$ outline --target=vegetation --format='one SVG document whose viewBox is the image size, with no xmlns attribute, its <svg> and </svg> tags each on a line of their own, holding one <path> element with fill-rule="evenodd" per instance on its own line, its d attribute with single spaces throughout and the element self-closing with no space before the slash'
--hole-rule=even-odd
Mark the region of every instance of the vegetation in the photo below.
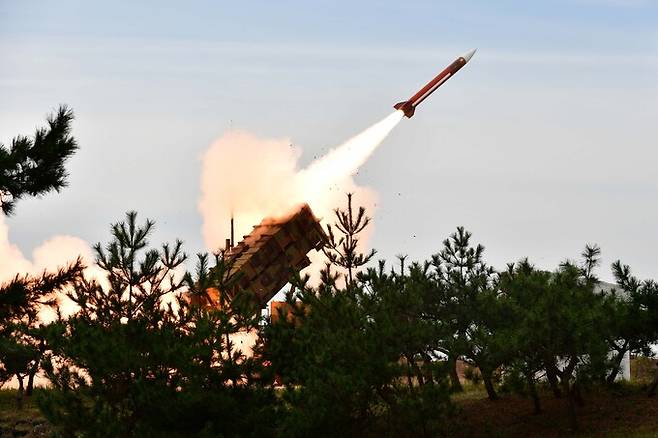
<svg viewBox="0 0 658 438">
<path fill-rule="evenodd" d="M 4 214 L 12 214 L 16 201 L 26 196 L 38 196 L 53 190 L 58 191 L 67 185 L 67 174 L 64 166 L 67 159 L 75 153 L 78 147 L 74 138 L 70 135 L 71 123 L 74 117 L 73 113 L 67 106 L 60 106 L 56 114 L 48 117 L 47 122 L 49 127 L 37 129 L 33 137 L 19 136 L 13 139 L 8 149 L 0 143 L 0 207 Z"/>
<path fill-rule="evenodd" d="M 529 408 L 527 399 L 516 394 L 500 393 L 500 400 L 493 402 L 489 401 L 483 388 L 470 388 L 453 398 L 459 409 L 457 413 L 451 420 L 450 435 L 456 437 L 515 437 L 522 438 L 530 436 L 545 437 L 566 436 L 589 437 L 595 436 L 616 437 L 654 437 L 658 428 L 658 403 L 646 396 L 645 388 L 641 386 L 616 384 L 611 386 L 593 387 L 582 392 L 587 402 L 578 411 L 580 430 L 575 433 L 570 425 L 568 417 L 564 415 L 564 399 L 552 398 L 550 388 L 537 387 L 542 400 L 542 415 L 535 414 Z"/>
<path fill-rule="evenodd" d="M 358 270 L 369 262 L 376 254 L 375 250 L 371 250 L 368 254 L 360 253 L 358 249 L 359 241 L 358 235 L 369 225 L 371 219 L 366 214 L 365 208 L 362 206 L 355 212 L 352 206 L 352 193 L 347 193 L 348 205 L 346 210 L 337 209 L 334 211 L 337 221 L 334 225 L 328 224 L 327 229 L 328 241 L 323 249 L 329 265 L 333 265 L 346 270 L 346 282 L 351 286 L 354 282 L 354 275 Z M 336 237 L 336 231 L 340 233 L 340 237 Z"/>
<path fill-rule="evenodd" d="M 25 275 L 21 277 L 17 276 L 7 284 L 0 287 L 0 386 L 13 377 L 18 380 L 17 402 L 19 406 L 23 403 L 23 395 L 31 396 L 33 390 L 35 377 L 41 366 L 42 358 L 46 350 L 45 330 L 39 318 L 39 311 L 42 306 L 55 304 L 54 295 L 73 283 L 80 276 L 83 266 L 78 259 L 75 263 L 54 273 L 45 272 L 36 278 Z M 27 387 L 25 381 L 27 377 Z"/>
<path fill-rule="evenodd" d="M 581 402 L 579 385 L 598 376 L 602 376 L 608 351 L 605 340 L 606 322 L 602 311 L 603 295 L 594 292 L 595 280 L 590 269 L 580 268 L 571 262 L 565 262 L 553 273 L 539 272 L 525 260 L 517 265 L 511 265 L 501 277 L 502 298 L 508 306 L 509 324 L 506 330 L 512 342 L 507 346 L 519 353 L 511 370 L 520 372 L 525 378 L 529 392 L 533 398 L 536 412 L 541 411 L 535 387 L 538 374 L 544 372 L 557 395 L 564 394 L 568 402 L 568 414 L 573 428 L 577 428 L 576 404 Z M 589 248 L 586 252 L 585 266 L 592 267 L 596 262 L 597 248 Z"/>
<path fill-rule="evenodd" d="M 237 289 L 238 278 L 231 275 L 232 260 L 223 253 L 198 255 L 195 273 L 184 273 L 185 254 L 180 241 L 154 248 L 149 241 L 155 224 L 150 219 L 140 224 L 134 211 L 112 226 L 110 242 L 95 245 L 96 264 L 104 274 L 97 278 L 85 277 L 83 263 L 75 260 L 57 271 L 34 276 L 20 274 L 0 288 L 0 385 L 14 377 L 18 380 L 11 412 L 39 413 L 37 422 L 47 418 L 49 431 L 66 436 L 428 436 L 493 434 L 516 429 L 509 425 L 496 429 L 498 405 L 517 406 L 529 396 L 535 416 L 573 430 L 591 430 L 589 403 L 607 400 L 608 394 L 626 394 L 615 381 L 626 353 L 649 355 L 658 338 L 658 284 L 634 278 L 629 267 L 617 261 L 612 268 L 618 287 L 603 290 L 596 275 L 601 250 L 587 245 L 579 262 L 566 261 L 549 273 L 523 259 L 498 272 L 486 263 L 484 246 L 472 243 L 472 235 L 460 226 L 428 261 L 410 263 L 401 255 L 392 267 L 384 261 L 369 266 L 376 252 L 361 249 L 358 238 L 371 221 L 363 207 L 354 208 L 349 194 L 346 209 L 336 209 L 336 223 L 327 228 L 326 261 L 319 284 L 311 285 L 308 278 L 295 275 L 282 312 L 263 319 L 249 292 Z M 61 188 L 65 183 L 64 162 L 78 147 L 69 133 L 72 113 L 64 106 L 49 121 L 49 129 L 38 130 L 33 139 L 15 138 L 10 151 L 0 147 L 0 202 L 7 215 L 18 198 Z M 64 294 L 77 305 L 77 312 L 44 325 L 38 316 L 42 306 L 54 306 L 56 294 Z M 30 397 L 37 372 L 45 373 L 51 388 L 35 392 L 36 402 Z M 467 389 L 482 382 L 487 400 L 473 400 Z M 655 396 L 658 374 L 644 380 L 644 392 Z M 457 362 L 465 361 L 470 385 L 461 384 Z M 251 351 L 244 351 L 236 339 L 252 335 Z M 463 423 L 470 409 L 476 419 Z M 0 406 L 8 412 L 5 391 Z M 636 388 L 631 399 L 640 397 Z"/>
<path fill-rule="evenodd" d="M 0 286 L 0 387 L 14 376 L 18 382 L 16 401 L 18 406 L 22 406 L 24 395 L 32 395 L 35 376 L 40 369 L 42 356 L 47 349 L 39 316 L 40 307 L 55 304 L 54 297 L 78 278 L 84 267 L 79 259 L 61 268 L 53 273 L 45 272 L 36 276 L 19 273 L 8 283 Z M 67 184 L 64 163 L 77 149 L 76 141 L 70 134 L 73 112 L 65 106 L 61 106 L 56 114 L 48 117 L 48 128 L 38 128 L 33 138 L 22 136 L 14 138 L 9 149 L 0 144 L 0 206 L 3 214 L 12 214 L 16 201 L 26 196 L 37 196 L 53 190 L 58 191 Z"/>
<path fill-rule="evenodd" d="M 125 221 L 112 226 L 113 239 L 104 247 L 96 245 L 97 265 L 106 272 L 106 278 L 100 281 L 81 278 L 67 295 L 79 306 L 79 311 L 67 320 L 61 319 L 49 327 L 47 341 L 50 350 L 43 367 L 53 387 L 38 402 L 47 419 L 66 435 L 123 436 L 148 436 L 204 434 L 237 436 L 266 434 L 276 405 L 272 387 L 259 383 L 263 363 L 235 348 L 230 337 L 237 332 L 256 328 L 257 320 L 250 316 L 254 310 L 245 308 L 239 313 L 227 303 L 231 311 L 190 304 L 181 292 L 186 281 L 194 285 L 201 282 L 208 287 L 220 287 L 219 278 L 207 269 L 207 256 L 200 256 L 197 276 L 178 279 L 175 271 L 185 259 L 180 242 L 157 249 L 151 248 L 147 240 L 154 226 L 150 220 L 139 226 L 135 213 L 128 213 Z"/>
<path fill-rule="evenodd" d="M 325 268 L 320 286 L 310 287 L 305 280 L 298 281 L 296 292 L 288 295 L 287 300 L 291 315 L 279 314 L 276 322 L 265 326 L 264 334 L 264 357 L 271 365 L 271 370 L 281 378 L 284 388 L 282 397 L 287 411 L 280 429 L 284 436 L 362 435 L 435 436 L 445 431 L 446 420 L 451 407 L 443 370 L 430 360 L 432 326 L 421 317 L 424 290 L 418 285 L 423 277 L 420 266 L 413 266 L 407 276 L 402 259 L 400 270 L 385 272 L 385 264 L 381 262 L 378 269 L 370 269 L 350 282 L 349 266 L 338 265 L 347 269 L 346 287 L 337 286 L 337 274 L 332 273 L 330 264 Z M 363 260 L 366 256 L 359 254 L 356 245 L 344 245 L 342 260 Z M 338 226 L 344 235 L 355 232 L 348 240 L 355 243 L 359 231 L 356 227 Z M 338 219 L 354 218 L 349 196 L 347 210 L 337 212 Z M 363 209 L 357 216 L 363 218 Z"/>
</svg>

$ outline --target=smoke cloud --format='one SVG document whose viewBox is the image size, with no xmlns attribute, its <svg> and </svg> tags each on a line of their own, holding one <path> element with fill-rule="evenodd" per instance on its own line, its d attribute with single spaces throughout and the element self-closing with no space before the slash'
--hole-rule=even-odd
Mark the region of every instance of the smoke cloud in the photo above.
<svg viewBox="0 0 658 438">
<path fill-rule="evenodd" d="M 89 245 L 82 239 L 66 235 L 60 235 L 49 239 L 41 244 L 33 251 L 31 260 L 26 257 L 18 247 L 9 241 L 9 230 L 4 217 L 0 215 L 0 283 L 12 280 L 17 274 L 38 274 L 45 270 L 52 271 L 62 267 L 67 263 L 75 261 L 80 256 L 87 265 L 92 264 L 94 259 Z"/>
<path fill-rule="evenodd" d="M 323 222 L 334 222 L 333 209 L 345 204 L 345 193 L 354 193 L 357 204 L 365 206 L 372 214 L 376 201 L 376 193 L 371 189 L 356 185 L 353 176 L 402 118 L 402 112 L 397 111 L 332 150 L 303 169 L 298 168 L 301 151 L 292 147 L 290 139 L 263 139 L 244 131 L 229 131 L 211 145 L 203 157 L 199 210 L 203 219 L 203 237 L 208 248 L 214 251 L 222 247 L 230 232 L 229 221 L 233 215 L 236 219 L 236 239 L 239 240 L 264 218 L 283 215 L 296 205 L 306 202 Z M 31 259 L 27 258 L 18 247 L 9 241 L 9 229 L 4 217 L 0 214 L 0 284 L 10 281 L 17 275 L 37 275 L 46 270 L 52 272 L 80 256 L 86 265 L 85 276 L 104 282 L 102 273 L 96 265 L 90 246 L 80 238 L 64 235 L 54 237 L 44 242 L 33 251 Z M 254 333 L 245 333 L 235 337 L 236 347 L 249 354 L 254 342 Z M 61 295 L 58 299 L 61 311 L 65 316 L 76 311 L 76 305 Z M 55 318 L 54 309 L 44 308 L 40 314 L 41 321 L 48 322 Z M 319 267 L 322 254 L 310 253 L 312 264 Z M 16 382 L 9 382 L 13 388 Z"/>
<path fill-rule="evenodd" d="M 299 168 L 300 151 L 292 147 L 290 139 L 263 139 L 244 131 L 233 130 L 226 133 L 211 145 L 203 157 L 199 209 L 203 219 L 203 236 L 208 249 L 215 250 L 221 248 L 229 234 L 229 223 L 232 213 L 236 221 L 236 241 L 240 239 L 265 217 L 283 215 L 296 205 L 306 202 L 323 222 L 333 222 L 333 208 L 345 205 L 345 193 L 350 192 L 355 194 L 356 203 L 364 206 L 372 213 L 376 202 L 376 193 L 369 188 L 357 185 L 353 176 L 402 118 L 402 112 L 397 111 L 332 150 L 303 169 Z"/>
<path fill-rule="evenodd" d="M 236 241 L 240 239 L 265 217 L 280 216 L 289 212 L 291 208 L 305 202 L 309 204 L 316 215 L 326 223 L 334 220 L 333 209 L 344 205 L 346 192 L 354 192 L 356 204 L 365 206 L 372 214 L 376 201 L 376 193 L 369 188 L 357 185 L 353 176 L 402 118 L 402 112 L 397 111 L 335 148 L 303 169 L 299 168 L 300 150 L 292 147 L 290 139 L 263 139 L 244 131 L 229 131 L 211 145 L 203 157 L 199 209 L 203 219 L 203 237 L 208 248 L 214 250 L 223 247 L 225 238 L 229 237 L 229 221 L 233 213 L 236 220 Z M 38 275 L 45 270 L 53 271 L 81 256 L 87 267 L 85 276 L 102 280 L 89 245 L 81 238 L 65 235 L 53 237 L 39 245 L 29 259 L 9 238 L 9 229 L 4 217 L 0 214 L 0 284 L 10 281 L 18 274 Z M 65 315 L 74 311 L 75 306 L 62 297 L 59 302 Z M 48 320 L 52 315 L 45 311 L 41 318 Z M 311 259 L 319 260 L 321 256 L 311 253 Z"/>
<path fill-rule="evenodd" d="M 9 229 L 4 217 L 0 214 L 0 284 L 10 281 L 17 275 L 38 275 L 45 271 L 53 272 L 80 257 L 86 265 L 85 276 L 97 278 L 98 276 L 90 246 L 82 239 L 66 235 L 59 235 L 51 238 L 41 244 L 33 251 L 31 259 L 27 258 L 18 247 L 9 241 Z M 65 297 L 61 296 L 58 299 L 61 310 L 64 315 L 72 314 L 75 310 L 75 305 Z M 46 322 L 54 319 L 55 313 L 53 309 L 43 307 L 39 317 Z"/>
</svg>

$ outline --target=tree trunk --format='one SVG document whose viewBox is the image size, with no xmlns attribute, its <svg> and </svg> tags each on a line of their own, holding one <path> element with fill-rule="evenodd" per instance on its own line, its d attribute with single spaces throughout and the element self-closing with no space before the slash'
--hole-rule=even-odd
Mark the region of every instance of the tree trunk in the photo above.
<svg viewBox="0 0 658 438">
<path fill-rule="evenodd" d="M 584 406 L 584 402 L 578 381 L 576 380 L 572 386 L 572 390 L 574 397 L 574 399 L 578 406 L 580 406 L 580 407 Z"/>
<path fill-rule="evenodd" d="M 46 350 L 46 344 L 45 339 L 41 338 L 39 342 L 39 350 L 40 354 L 33 365 L 28 374 L 28 380 L 26 392 L 26 396 L 30 397 L 32 395 L 34 387 L 34 383 L 35 377 L 41 366 L 41 361 L 44 354 Z"/>
<path fill-rule="evenodd" d="M 420 353 L 423 363 L 421 367 L 422 372 L 426 383 L 434 383 L 434 378 L 432 370 L 432 360 L 430 356 L 425 352 L 421 351 Z"/>
<path fill-rule="evenodd" d="M 450 375 L 451 384 L 451 388 L 452 392 L 462 392 L 463 388 L 459 380 L 459 377 L 457 371 L 457 358 L 453 356 L 449 355 L 448 358 L 448 364 Z"/>
<path fill-rule="evenodd" d="M 24 392 L 24 376 L 20 375 L 16 375 L 18 382 L 19 385 L 18 390 L 16 396 L 16 406 L 18 410 L 22 410 L 23 408 Z"/>
<path fill-rule="evenodd" d="M 35 365 L 35 368 L 29 372 L 28 376 L 28 380 L 25 394 L 28 398 L 32 395 L 34 386 L 34 381 L 36 373 L 38 368 Z"/>
<path fill-rule="evenodd" d="M 498 398 L 497 394 L 496 394 L 492 380 L 492 376 L 493 372 L 482 368 L 480 368 L 483 380 L 484 385 L 488 395 L 489 400 L 497 400 Z"/>
<path fill-rule="evenodd" d="M 530 373 L 526 373 L 526 378 L 530 395 L 533 401 L 534 410 L 533 414 L 540 414 L 542 410 L 541 407 L 540 399 L 537 392 L 535 381 L 535 379 L 532 372 L 528 372 Z"/>
<path fill-rule="evenodd" d="M 546 372 L 547 379 L 553 393 L 556 398 L 560 398 L 562 397 L 562 393 L 559 387 L 558 380 L 556 375 L 551 369 L 547 367 Z"/>
<path fill-rule="evenodd" d="M 572 356 L 563 370 L 559 372 L 560 381 L 567 399 L 568 414 L 570 425 L 573 431 L 578 431 L 579 427 L 577 417 L 576 404 L 576 400 L 579 396 L 576 379 L 573 374 L 574 370 L 578 363 L 578 356 Z M 571 378 L 575 379 L 573 385 L 571 385 Z"/>
<path fill-rule="evenodd" d="M 567 401 L 567 413 L 569 421 L 570 426 L 573 431 L 578 431 L 579 427 L 577 419 L 576 404 L 573 391 L 570 389 L 569 378 L 563 377 L 563 390 L 566 395 Z"/>
<path fill-rule="evenodd" d="M 610 384 L 614 383 L 616 379 L 619 372 L 620 367 L 619 365 L 615 365 L 612 369 L 606 380 L 607 383 Z"/>
<path fill-rule="evenodd" d="M 626 352 L 626 344 L 624 344 L 624 348 L 618 352 L 616 359 L 615 357 L 614 365 L 610 373 L 607 378 L 607 383 L 612 385 L 616 379 L 621 367 L 621 363 Z"/>
<path fill-rule="evenodd" d="M 424 363 L 424 369 L 425 373 L 424 373 L 426 381 L 429 383 L 435 383 L 435 381 L 432 370 L 432 359 L 429 354 L 425 352 L 421 352 L 421 356 L 423 357 Z"/>
<path fill-rule="evenodd" d="M 418 366 L 418 364 L 415 359 L 415 355 L 411 355 L 411 361 L 410 363 L 413 371 L 416 375 L 416 377 L 420 386 L 424 386 L 425 383 L 424 376 L 422 369 Z"/>
</svg>

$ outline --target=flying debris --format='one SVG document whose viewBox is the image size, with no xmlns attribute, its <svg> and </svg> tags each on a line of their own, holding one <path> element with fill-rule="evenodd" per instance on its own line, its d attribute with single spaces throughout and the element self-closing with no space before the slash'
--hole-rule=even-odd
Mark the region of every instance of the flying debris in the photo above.
<svg viewBox="0 0 658 438">
<path fill-rule="evenodd" d="M 400 102 L 394 105 L 395 109 L 403 111 L 406 117 L 411 118 L 414 114 L 416 107 L 446 81 L 461 69 L 471 58 L 477 49 L 473 49 L 458 58 L 421 89 L 408 100 L 406 101 Z"/>
</svg>

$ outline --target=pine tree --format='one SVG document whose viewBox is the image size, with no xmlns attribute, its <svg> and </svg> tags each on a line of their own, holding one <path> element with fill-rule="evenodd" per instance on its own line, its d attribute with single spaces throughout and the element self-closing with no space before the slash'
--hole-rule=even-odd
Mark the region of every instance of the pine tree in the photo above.
<svg viewBox="0 0 658 438">
<path fill-rule="evenodd" d="M 84 266 L 80 259 L 54 273 L 45 272 L 36 276 L 16 275 L 13 280 L 0 287 L 0 386 L 12 377 L 16 378 L 18 382 L 17 406 L 22 407 L 23 397 L 32 395 L 35 377 L 41 366 L 41 361 L 46 349 L 42 323 L 39 317 L 39 313 L 43 306 L 56 306 L 56 295 L 63 292 L 80 278 Z"/>
<path fill-rule="evenodd" d="M 472 235 L 462 227 L 458 227 L 456 232 L 443 242 L 443 249 L 432 257 L 436 283 L 434 298 L 435 303 L 432 310 L 442 335 L 436 347 L 447 355 L 453 390 L 458 391 L 462 390 L 456 370 L 456 362 L 460 357 L 469 360 L 479 367 L 490 399 L 497 398 L 491 379 L 494 372 L 501 359 L 495 354 L 493 326 L 497 318 L 497 303 L 495 290 L 493 286 L 495 271 L 483 261 L 484 247 L 479 244 L 472 247 L 470 240 Z"/>
<path fill-rule="evenodd" d="M 521 362 L 530 390 L 534 384 L 534 376 L 540 371 L 544 371 L 552 386 L 559 384 L 561 393 L 567 400 L 567 415 L 572 429 L 578 429 L 576 406 L 582 403 L 580 387 L 585 383 L 599 378 L 606 373 L 609 349 L 607 342 L 611 328 L 603 295 L 593 290 L 597 282 L 594 270 L 598 263 L 598 247 L 587 247 L 583 254 L 583 260 L 580 264 L 569 261 L 561 263 L 558 269 L 553 272 L 539 271 L 526 260 L 511 266 L 501 276 L 499 286 L 505 298 L 508 313 L 506 326 L 503 332 L 508 341 L 504 347 L 515 352 L 515 359 Z"/>
<path fill-rule="evenodd" d="M 612 264 L 612 271 L 619 288 L 606 295 L 606 309 L 609 314 L 608 319 L 612 327 L 608 341 L 611 351 L 615 353 L 611 371 L 607 377 L 608 384 L 614 382 L 620 370 L 623 357 L 628 352 L 652 355 L 651 347 L 658 339 L 658 284 L 650 280 L 641 281 L 632 275 L 630 267 L 622 264 L 619 260 Z"/>
<path fill-rule="evenodd" d="M 67 185 L 67 174 L 64 166 L 67 159 L 74 154 L 78 147 L 74 137 L 70 135 L 72 121 L 74 117 L 72 110 L 62 104 L 55 115 L 51 115 L 47 117 L 48 128 L 37 128 L 33 138 L 19 136 L 14 138 L 9 149 L 0 143 L 0 207 L 6 216 L 13 212 L 16 201 L 26 196 L 38 196 L 54 190 L 58 191 Z"/>
<path fill-rule="evenodd" d="M 329 260 L 319 285 L 311 287 L 305 279 L 295 282 L 295 293 L 287 295 L 287 309 L 264 327 L 264 356 L 271 364 L 271 371 L 285 387 L 281 394 L 286 409 L 280 434 L 284 436 L 380 436 L 438 436 L 445 430 L 445 419 L 450 410 L 449 391 L 430 355 L 433 345 L 433 325 L 424 318 L 424 303 L 428 266 L 412 264 L 409 268 L 405 266 L 405 257 L 400 257 L 400 271 L 387 273 L 383 261 L 378 267 L 356 272 L 373 254 L 357 256 L 356 235 L 368 225 L 363 207 L 355 215 L 349 195 L 347 211 L 336 211 L 340 222 L 336 227 L 345 238 L 338 243 L 333 236 Z M 345 285 L 336 284 L 335 269 L 348 270 Z"/>
<path fill-rule="evenodd" d="M 326 256 L 330 263 L 347 271 L 347 285 L 353 285 L 355 275 L 359 268 L 365 265 L 373 258 L 376 253 L 374 249 L 366 253 L 359 252 L 359 234 L 369 225 L 371 220 L 366 214 L 365 208 L 361 205 L 355 213 L 352 204 L 352 193 L 347 193 L 347 210 L 342 210 L 338 208 L 334 210 L 337 222 L 332 226 L 327 224 L 328 242 L 324 250 Z M 341 235 L 337 238 L 334 229 L 338 230 Z"/>
<path fill-rule="evenodd" d="M 165 396 L 169 385 L 174 385 L 180 376 L 167 366 L 184 353 L 176 329 L 179 319 L 175 308 L 164 306 L 163 299 L 168 294 L 173 300 L 182 287 L 182 280 L 175 277 L 175 270 L 186 260 L 179 240 L 173 245 L 163 245 L 161 249 L 150 248 L 148 240 L 155 224 L 149 220 L 140 226 L 135 212 L 128 212 L 125 220 L 112 226 L 112 240 L 105 246 L 95 245 L 97 264 L 106 275 L 102 282 L 95 279 L 81 279 L 67 295 L 79 308 L 75 314 L 50 325 L 46 335 L 48 347 L 52 352 L 44 359 L 44 370 L 53 387 L 39 404 L 45 415 L 64 432 L 83 431 L 94 434 L 113 434 L 122 435 L 134 433 L 147 406 L 138 399 L 150 393 L 152 397 Z"/>
<path fill-rule="evenodd" d="M 125 220 L 112 226 L 112 239 L 106 246 L 95 246 L 97 263 L 105 275 L 100 281 L 81 280 L 68 295 L 79 307 L 77 313 L 50 326 L 46 339 L 51 352 L 44 362 L 44 369 L 53 387 L 39 399 L 39 406 L 46 417 L 64 436 L 269 436 L 276 420 L 273 414 L 278 403 L 271 389 L 260 381 L 265 372 L 259 355 L 249 356 L 234 344 L 232 335 L 258 326 L 259 319 L 242 299 L 232 299 L 218 308 L 198 299 L 208 288 L 223 289 L 222 266 L 210 266 L 208 255 L 200 255 L 195 275 L 179 272 L 185 259 L 180 241 L 155 249 L 148 241 L 155 225 L 149 219 L 139 226 L 136 213 L 130 212 Z"/>
<path fill-rule="evenodd" d="M 44 272 L 38 275 L 17 274 L 10 282 L 0 285 L 0 386 L 13 376 L 17 378 L 19 387 L 17 401 L 20 407 L 24 395 L 31 395 L 35 376 L 39 369 L 45 347 L 38 315 L 42 307 L 56 305 L 55 295 L 77 281 L 84 267 L 80 259 L 54 272 Z M 48 128 L 37 128 L 33 138 L 22 136 L 14 138 L 9 149 L 0 143 L 0 207 L 4 215 L 13 213 L 16 201 L 26 196 L 37 196 L 53 190 L 58 191 L 67 184 L 64 163 L 77 149 L 76 141 L 70 134 L 73 112 L 65 106 L 60 106 L 56 114 L 48 117 Z"/>
</svg>

